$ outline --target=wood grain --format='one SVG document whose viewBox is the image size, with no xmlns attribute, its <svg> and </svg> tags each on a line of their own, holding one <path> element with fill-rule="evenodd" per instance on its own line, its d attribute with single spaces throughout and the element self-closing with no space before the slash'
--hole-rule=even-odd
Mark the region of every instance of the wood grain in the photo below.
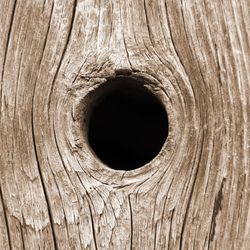
<svg viewBox="0 0 250 250">
<path fill-rule="evenodd" d="M 0 0 L 0 249 L 238 249 L 249 249 L 250 243 L 250 43 L 250 0 L 125 0 Z M 108 79 L 119 75 L 145 79 L 157 95 L 163 100 L 169 116 L 170 128 L 168 139 L 161 152 L 153 161 L 139 169 L 127 172 L 109 169 L 92 155 L 85 138 L 82 123 L 84 117 L 88 95 Z"/>
</svg>

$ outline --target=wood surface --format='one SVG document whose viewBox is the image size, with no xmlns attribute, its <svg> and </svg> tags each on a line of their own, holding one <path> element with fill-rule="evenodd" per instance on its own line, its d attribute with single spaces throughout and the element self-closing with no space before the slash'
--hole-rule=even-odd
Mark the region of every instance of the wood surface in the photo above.
<svg viewBox="0 0 250 250">
<path fill-rule="evenodd" d="M 250 249 L 250 56 L 250 0 L 59 0 L 0 0 L 0 249 L 113 249 L 117 250 L 128 249 L 219 249 Z M 83 123 L 88 95 L 108 79 L 117 76 L 127 76 L 149 82 L 152 89 L 163 101 L 168 113 L 170 132 L 162 151 L 153 161 L 141 168 L 130 171 L 112 170 L 100 162 L 92 153 L 86 141 Z"/>
</svg>

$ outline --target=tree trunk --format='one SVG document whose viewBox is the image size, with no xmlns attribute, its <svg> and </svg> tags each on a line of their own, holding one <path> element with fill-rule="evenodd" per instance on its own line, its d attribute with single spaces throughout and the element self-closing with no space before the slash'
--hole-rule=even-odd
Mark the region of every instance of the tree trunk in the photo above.
<svg viewBox="0 0 250 250">
<path fill-rule="evenodd" d="M 250 243 L 250 27 L 250 0 L 178 0 L 74 0 L 0 0 L 0 210 L 0 249 L 201 249 L 249 249 Z M 84 135 L 83 123 L 86 96 L 107 80 L 118 76 L 124 76 L 149 81 L 156 94 L 162 98 L 169 117 L 169 135 L 159 155 L 149 163 L 140 168 L 129 171 L 111 169 L 96 158 L 90 149 Z"/>
</svg>

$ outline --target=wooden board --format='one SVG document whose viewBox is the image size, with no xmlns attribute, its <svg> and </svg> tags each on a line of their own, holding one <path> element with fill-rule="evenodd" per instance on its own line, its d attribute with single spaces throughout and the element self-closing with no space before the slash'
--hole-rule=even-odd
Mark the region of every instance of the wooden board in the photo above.
<svg viewBox="0 0 250 250">
<path fill-rule="evenodd" d="M 250 0 L 244 0 L 104 0 L 0 0 L 0 249 L 187 249 L 249 249 L 250 243 L 250 43 Z M 119 171 L 110 169 L 95 158 L 87 145 L 81 125 L 86 95 L 108 79 L 119 75 L 145 79 L 150 82 L 159 96 L 163 98 L 168 111 L 170 131 L 166 144 L 156 159 L 141 168 L 131 171 Z"/>
</svg>

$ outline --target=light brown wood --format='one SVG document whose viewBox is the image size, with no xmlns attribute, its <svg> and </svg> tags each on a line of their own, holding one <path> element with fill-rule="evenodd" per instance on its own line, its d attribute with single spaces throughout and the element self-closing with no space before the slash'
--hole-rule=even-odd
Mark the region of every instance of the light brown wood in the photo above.
<svg viewBox="0 0 250 250">
<path fill-rule="evenodd" d="M 187 249 L 250 249 L 250 243 L 250 42 L 250 0 L 244 0 L 108 0 L 54 0 L 0 0 L 0 249 Z M 169 115 L 170 131 L 167 141 L 159 155 L 153 161 L 139 169 L 127 172 L 110 169 L 93 156 L 86 142 L 81 124 L 85 108 L 84 97 L 108 79 L 117 75 L 144 78 L 153 86 L 153 91 L 163 99 Z"/>
</svg>

